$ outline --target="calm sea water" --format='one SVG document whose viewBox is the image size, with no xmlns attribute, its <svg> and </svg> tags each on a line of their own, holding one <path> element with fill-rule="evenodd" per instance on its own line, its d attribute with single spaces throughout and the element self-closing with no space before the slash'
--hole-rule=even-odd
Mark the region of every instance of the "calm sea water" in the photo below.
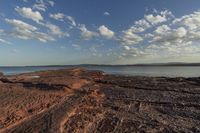
<svg viewBox="0 0 200 133">
<path fill-rule="evenodd" d="M 118 74 L 136 76 L 153 76 L 158 77 L 158 76 L 177 77 L 200 77 L 200 67 L 198 66 L 193 66 L 195 67 L 189 66 L 147 66 L 120 66 L 116 67 L 108 66 L 82 66 L 85 68 L 91 70 L 101 70 L 107 73 L 112 74 Z M 77 66 L 72 66 L 46 67 L 41 67 L 37 66 L 39 67 L 0 67 L 0 71 L 7 75 L 11 75 L 16 74 L 31 72 L 45 70 L 56 70 L 60 69 L 76 67 Z"/>
</svg>

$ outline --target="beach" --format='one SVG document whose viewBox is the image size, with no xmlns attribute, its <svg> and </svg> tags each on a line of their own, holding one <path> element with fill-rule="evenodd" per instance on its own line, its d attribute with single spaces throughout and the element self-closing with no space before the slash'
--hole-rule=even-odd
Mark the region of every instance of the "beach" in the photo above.
<svg viewBox="0 0 200 133">
<path fill-rule="evenodd" d="M 71 69 L 67 69 L 35 72 L 14 75 L 4 76 L 0 73 L 0 133 L 33 133 L 37 132 L 48 133 L 83 133 L 97 133 L 101 132 L 106 133 L 117 133 L 144 132 L 151 133 L 158 132 L 162 133 L 175 132 L 188 132 L 195 133 L 200 132 L 200 78 L 198 77 L 172 77 L 127 76 L 112 74 L 108 74 L 102 71 L 92 70 L 88 70 L 81 68 L 75 68 Z"/>
</svg>

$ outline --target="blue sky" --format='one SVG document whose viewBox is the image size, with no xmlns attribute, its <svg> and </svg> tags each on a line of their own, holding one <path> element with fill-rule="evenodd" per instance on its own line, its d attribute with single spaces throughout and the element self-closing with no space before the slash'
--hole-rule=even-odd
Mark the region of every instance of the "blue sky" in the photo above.
<svg viewBox="0 0 200 133">
<path fill-rule="evenodd" d="M 124 64 L 147 63 L 170 62 L 200 62 L 200 0 L 195 0 L 191 1 L 187 0 L 169 0 L 165 1 L 159 0 L 1 0 L 0 5 L 0 66 L 37 65 L 57 65 L 80 64 Z"/>
</svg>

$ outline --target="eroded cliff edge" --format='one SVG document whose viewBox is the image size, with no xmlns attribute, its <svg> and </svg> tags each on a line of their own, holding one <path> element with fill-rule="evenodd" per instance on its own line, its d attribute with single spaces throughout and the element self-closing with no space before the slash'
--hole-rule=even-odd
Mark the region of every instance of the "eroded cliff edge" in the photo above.
<svg viewBox="0 0 200 133">
<path fill-rule="evenodd" d="M 103 132 L 125 133 L 136 132 L 195 132 L 193 133 L 200 132 L 200 78 L 186 78 L 146 77 L 130 77 L 115 75 L 109 75 L 99 71 L 90 71 L 80 68 L 70 69 L 51 71 L 46 71 L 10 76 L 0 76 L 0 132 L 5 133 L 30 133 L 34 132 L 51 133 L 59 133 L 84 132 L 88 133 Z"/>
</svg>

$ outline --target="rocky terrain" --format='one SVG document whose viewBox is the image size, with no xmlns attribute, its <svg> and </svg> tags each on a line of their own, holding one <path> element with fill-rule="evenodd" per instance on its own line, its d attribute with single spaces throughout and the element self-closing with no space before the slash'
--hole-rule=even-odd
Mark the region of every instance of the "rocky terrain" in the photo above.
<svg viewBox="0 0 200 133">
<path fill-rule="evenodd" d="M 80 68 L 75 69 L 70 69 L 51 71 L 45 71 L 9 76 L 0 75 L 0 133 L 130 133 L 134 132 L 149 133 L 174 133 L 178 132 L 189 133 L 200 133 L 200 78 L 177 78 L 155 77 L 130 77 L 115 75 L 108 75 L 100 71 L 90 71 Z"/>
<path fill-rule="evenodd" d="M 2 72 L 0 72 L 0 77 L 4 76 Z"/>
</svg>

